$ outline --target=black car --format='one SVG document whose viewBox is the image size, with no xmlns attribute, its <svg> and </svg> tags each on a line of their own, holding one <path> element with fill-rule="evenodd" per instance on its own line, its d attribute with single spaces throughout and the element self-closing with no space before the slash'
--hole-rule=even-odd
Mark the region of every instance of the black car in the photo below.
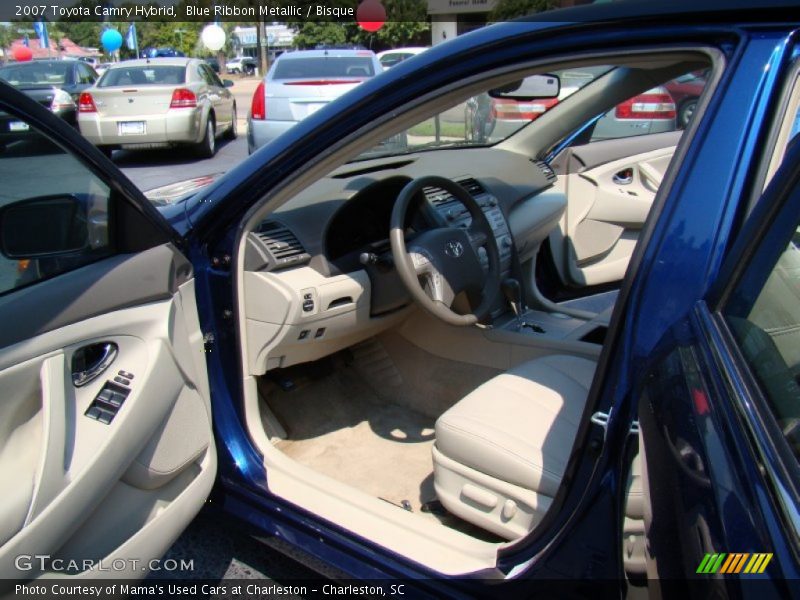
<svg viewBox="0 0 800 600">
<path fill-rule="evenodd" d="M 87 63 L 77 60 L 44 60 L 9 64 L 0 68 L 0 79 L 23 92 L 77 128 L 77 112 L 76 101 L 82 91 L 93 85 L 98 78 L 96 71 Z M 10 140 L 18 139 L 26 134 L 27 125 L 2 113 L 0 117 L 0 143 L 5 144 Z"/>
</svg>

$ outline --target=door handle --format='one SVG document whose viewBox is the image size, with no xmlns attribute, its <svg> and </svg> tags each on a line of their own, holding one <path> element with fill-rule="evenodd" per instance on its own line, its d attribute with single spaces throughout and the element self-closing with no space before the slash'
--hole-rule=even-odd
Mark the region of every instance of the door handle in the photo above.
<svg viewBox="0 0 800 600">
<path fill-rule="evenodd" d="M 633 170 L 629 168 L 618 172 L 614 175 L 612 179 L 615 184 L 622 185 L 630 185 L 633 181 Z"/>
<path fill-rule="evenodd" d="M 118 353 L 118 348 L 116 344 L 112 342 L 103 342 L 85 346 L 76 351 L 73 355 L 72 360 L 72 379 L 74 387 L 81 387 L 87 384 L 96 378 L 112 364 Z"/>
</svg>

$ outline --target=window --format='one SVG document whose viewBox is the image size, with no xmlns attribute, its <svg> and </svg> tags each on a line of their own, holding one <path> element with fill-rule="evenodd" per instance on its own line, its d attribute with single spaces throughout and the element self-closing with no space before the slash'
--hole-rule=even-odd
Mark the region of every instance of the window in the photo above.
<svg viewBox="0 0 800 600">
<path fill-rule="evenodd" d="M 277 80 L 288 79 L 296 79 L 342 77 L 371 77 L 375 75 L 373 62 L 371 57 L 356 57 L 299 58 L 287 58 L 280 60 L 276 63 L 273 78 Z"/>
<path fill-rule="evenodd" d="M 598 120 L 592 135 L 592 141 L 608 139 L 613 139 L 666 132 L 685 129 L 691 121 L 700 98 L 705 88 L 707 75 L 705 70 L 687 73 L 628 99 L 620 103 Z"/>
<path fill-rule="evenodd" d="M 83 266 L 111 254 L 111 242 L 108 224 L 110 189 L 82 163 L 27 122 L 3 111 L 0 116 L 0 146 L 0 222 L 0 294 Z M 33 220 L 31 214 L 41 214 Z"/>
<path fill-rule="evenodd" d="M 768 402 L 770 411 L 775 418 L 796 457 L 800 457 L 800 246 L 800 234 L 795 231 L 770 270 L 760 269 L 766 278 L 760 288 L 753 289 L 753 277 L 746 277 L 733 294 L 723 313 Z"/>
<path fill-rule="evenodd" d="M 108 70 L 97 87 L 107 87 L 131 85 L 162 85 L 183 84 L 185 80 L 185 66 L 148 66 L 144 67 L 122 67 Z"/>
<path fill-rule="evenodd" d="M 199 67 L 203 81 L 204 79 L 208 85 L 219 87 L 224 87 L 223 83 L 219 79 L 217 76 L 209 66 L 202 63 Z"/>
<path fill-rule="evenodd" d="M 78 78 L 78 84 L 88 84 L 90 85 L 94 83 L 97 77 L 93 70 L 89 66 L 80 62 L 77 64 Z"/>
<path fill-rule="evenodd" d="M 800 131 L 800 75 L 796 74 L 792 89 L 788 101 L 785 112 L 782 117 L 778 130 L 778 135 L 775 148 L 773 152 L 763 187 L 766 188 L 784 158 L 787 151 L 790 145 L 798 143 Z"/>
</svg>

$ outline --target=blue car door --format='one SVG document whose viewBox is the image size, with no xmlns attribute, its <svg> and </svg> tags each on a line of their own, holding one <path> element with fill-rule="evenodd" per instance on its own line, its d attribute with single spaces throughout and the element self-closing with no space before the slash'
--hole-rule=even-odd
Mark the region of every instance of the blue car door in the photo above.
<svg viewBox="0 0 800 600">
<path fill-rule="evenodd" d="M 800 577 L 798 565 L 800 524 L 797 508 L 800 503 L 800 239 L 800 151 L 792 114 L 787 114 L 784 140 L 794 135 L 785 153 L 780 148 L 773 163 L 782 163 L 746 220 L 708 296 L 694 307 L 686 323 L 679 324 L 643 383 L 639 404 L 646 501 L 645 522 L 650 585 L 660 587 L 665 597 L 683 593 L 698 597 L 797 597 L 798 589 L 790 580 Z"/>
<path fill-rule="evenodd" d="M 31 580 L 49 576 L 97 577 L 101 573 L 136 579 L 161 568 L 160 558 L 205 503 L 216 477 L 216 461 L 203 339 L 198 322 L 192 266 L 180 251 L 181 241 L 129 180 L 73 129 L 39 104 L 7 85 L 0 83 L 0 109 L 14 125 L 3 135 L 0 153 L 0 347 L 0 579 Z"/>
</svg>

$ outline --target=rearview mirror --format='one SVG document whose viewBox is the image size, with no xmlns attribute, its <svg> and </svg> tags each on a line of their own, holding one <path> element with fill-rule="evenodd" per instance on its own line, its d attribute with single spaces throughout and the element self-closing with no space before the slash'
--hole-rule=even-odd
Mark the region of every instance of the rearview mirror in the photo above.
<svg viewBox="0 0 800 600">
<path fill-rule="evenodd" d="M 503 98 L 515 100 L 526 101 L 541 99 L 547 99 L 558 98 L 560 91 L 560 79 L 557 75 L 545 74 L 531 76 L 491 90 L 487 93 L 493 98 Z"/>
<path fill-rule="evenodd" d="M 81 251 L 89 246 L 87 217 L 84 203 L 74 196 L 65 194 L 59 195 L 45 196 L 19 201 L 0 208 L 0 251 L 7 259 L 20 260 L 53 257 Z"/>
<path fill-rule="evenodd" d="M 233 81 L 228 79 L 224 79 L 223 82 L 224 87 L 228 88 L 234 86 L 234 82 Z"/>
</svg>

